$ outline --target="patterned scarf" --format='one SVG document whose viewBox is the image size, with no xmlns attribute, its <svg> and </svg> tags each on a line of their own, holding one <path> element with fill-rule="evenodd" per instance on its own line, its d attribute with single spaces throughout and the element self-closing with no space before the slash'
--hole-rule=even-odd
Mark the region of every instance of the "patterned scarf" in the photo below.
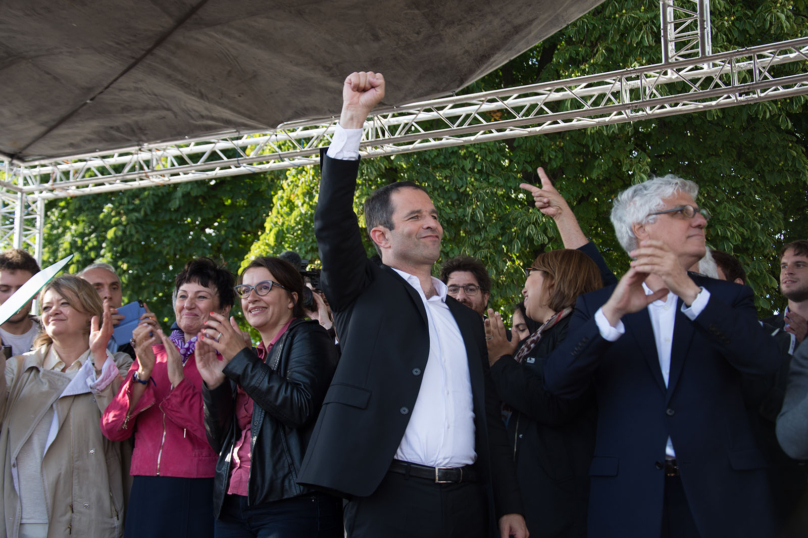
<svg viewBox="0 0 808 538">
<path fill-rule="evenodd" d="M 182 357 L 183 365 L 187 361 L 190 355 L 194 353 L 198 337 L 196 336 L 192 337 L 188 342 L 185 342 L 185 337 L 183 331 L 179 330 L 175 330 L 170 334 L 170 339 L 178 349 Z"/>
<path fill-rule="evenodd" d="M 551 328 L 573 311 L 573 307 L 568 307 L 563 310 L 553 315 L 532 334 L 528 337 L 526 341 L 514 358 L 520 365 L 526 357 L 535 347 L 540 340 L 543 334 L 547 329 Z"/>
</svg>

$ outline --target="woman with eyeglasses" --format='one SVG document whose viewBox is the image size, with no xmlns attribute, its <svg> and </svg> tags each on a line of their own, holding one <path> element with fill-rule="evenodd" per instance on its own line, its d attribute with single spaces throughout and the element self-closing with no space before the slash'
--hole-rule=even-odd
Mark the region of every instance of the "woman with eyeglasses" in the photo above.
<svg viewBox="0 0 808 538">
<path fill-rule="evenodd" d="M 595 262 L 581 251 L 564 249 L 540 254 L 526 271 L 526 278 L 523 292 L 526 317 L 541 325 L 521 342 L 516 336 L 508 340 L 501 315 L 490 310 L 485 325 L 491 376 L 501 401 L 514 456 L 527 526 L 531 533 L 543 537 L 585 538 L 587 529 L 586 523 L 589 489 L 589 467 L 594 451 L 597 412 L 592 391 L 573 401 L 551 395 L 544 387 L 543 371 L 550 354 L 566 338 L 572 311 L 578 296 L 602 288 L 601 272 Z"/>
<path fill-rule="evenodd" d="M 152 315 L 133 331 L 132 343 L 136 353 L 136 359 L 114 400 L 106 409 L 101 422 L 103 434 L 111 440 L 124 440 L 134 435 L 135 440 L 130 473 L 134 477 L 125 527 L 126 538 L 214 537 L 213 494 L 217 455 L 208 443 L 205 430 L 199 352 L 199 335 L 210 315 L 227 316 L 234 302 L 234 275 L 208 258 L 198 258 L 188 262 L 175 279 L 174 306 L 176 321 L 169 335 L 164 334 Z"/>
<path fill-rule="evenodd" d="M 214 488 L 216 538 L 289 537 L 343 537 L 342 500 L 298 485 L 296 480 L 311 434 L 336 366 L 337 356 L 333 340 L 317 321 L 306 321 L 300 301 L 304 284 L 299 272 L 289 263 L 278 258 L 264 257 L 253 260 L 241 275 L 241 283 L 235 287 L 246 320 L 262 337 L 257 350 L 245 345 L 234 319 L 213 313 L 200 336 L 197 359 L 204 386 L 205 425 L 210 445 L 219 453 Z M 217 351 L 223 359 L 217 360 Z"/>
</svg>

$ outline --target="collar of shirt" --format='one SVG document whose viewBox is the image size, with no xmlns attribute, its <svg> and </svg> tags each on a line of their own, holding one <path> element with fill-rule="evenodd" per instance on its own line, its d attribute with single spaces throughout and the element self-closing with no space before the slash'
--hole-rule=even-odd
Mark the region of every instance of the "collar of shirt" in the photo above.
<svg viewBox="0 0 808 538">
<path fill-rule="evenodd" d="M 667 296 L 664 301 L 660 299 L 653 302 L 649 305 L 660 308 L 670 304 L 671 302 L 675 303 L 678 298 L 673 292 L 669 292 Z M 653 289 L 652 291 L 643 281 L 642 285 L 646 295 L 650 295 L 654 293 Z"/>
<path fill-rule="evenodd" d="M 265 360 L 268 355 L 271 351 L 273 347 L 282 336 L 288 329 L 291 324 L 295 319 L 294 317 L 287 322 L 275 336 L 268 345 L 265 345 L 263 341 L 258 345 L 257 350 L 257 354 L 260 359 Z"/>
<path fill-rule="evenodd" d="M 425 292 L 422 288 L 419 278 L 415 276 L 398 269 L 390 267 L 395 271 L 411 285 L 415 289 L 425 296 Z M 448 286 L 440 280 L 432 276 L 431 279 L 440 300 L 445 303 L 448 291 Z"/>
<path fill-rule="evenodd" d="M 56 370 L 61 371 L 65 368 L 65 364 L 59 356 L 53 345 L 51 345 L 43 363 L 43 369 L 51 371 L 55 371 Z M 77 358 L 64 372 L 67 373 L 77 371 L 80 369 L 89 356 L 90 350 L 88 349 Z"/>
</svg>

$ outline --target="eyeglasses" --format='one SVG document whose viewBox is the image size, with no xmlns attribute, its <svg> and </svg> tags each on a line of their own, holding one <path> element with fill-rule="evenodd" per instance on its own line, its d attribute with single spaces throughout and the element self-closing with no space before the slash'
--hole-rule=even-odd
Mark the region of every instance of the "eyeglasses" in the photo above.
<svg viewBox="0 0 808 538">
<path fill-rule="evenodd" d="M 530 277 L 531 273 L 535 271 L 540 271 L 542 270 L 534 267 L 528 267 L 524 269 L 525 277 L 526 279 Z"/>
<path fill-rule="evenodd" d="M 675 214 L 677 213 L 688 220 L 693 218 L 698 213 L 702 215 L 708 222 L 711 218 L 711 214 L 706 209 L 697 207 L 690 205 L 685 205 L 670 209 L 652 213 L 649 216 L 672 213 Z"/>
<path fill-rule="evenodd" d="M 448 287 L 448 293 L 450 296 L 454 296 L 458 294 L 461 289 L 464 291 L 465 295 L 470 296 L 476 295 L 480 291 L 480 287 L 476 285 L 472 284 L 468 284 L 463 286 L 457 285 L 453 285 Z"/>
<path fill-rule="evenodd" d="M 259 282 L 254 286 L 244 284 L 235 286 L 234 290 L 239 297 L 247 299 L 253 290 L 257 293 L 258 296 L 266 296 L 274 286 L 280 287 L 279 288 L 288 290 L 289 289 L 280 284 L 270 280 Z"/>
</svg>

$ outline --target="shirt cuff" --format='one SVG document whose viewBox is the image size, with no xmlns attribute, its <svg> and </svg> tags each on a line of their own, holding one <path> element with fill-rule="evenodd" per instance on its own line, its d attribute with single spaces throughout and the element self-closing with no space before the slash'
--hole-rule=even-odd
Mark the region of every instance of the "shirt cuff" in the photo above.
<svg viewBox="0 0 808 538">
<path fill-rule="evenodd" d="M 107 351 L 107 358 L 102 368 L 100 377 L 97 380 L 94 368 L 91 371 L 90 377 L 87 380 L 87 386 L 94 392 L 101 392 L 108 387 L 119 374 L 118 368 L 111 353 Z M 91 356 L 88 360 L 92 360 Z"/>
<path fill-rule="evenodd" d="M 684 303 L 681 305 L 681 310 L 692 322 L 706 307 L 710 297 L 710 292 L 702 287 L 700 292 L 688 309 Z"/>
<path fill-rule="evenodd" d="M 359 151 L 362 135 L 362 129 L 346 129 L 337 123 L 327 154 L 329 158 L 341 160 L 359 160 Z"/>
<path fill-rule="evenodd" d="M 599 308 L 595 315 L 595 320 L 601 336 L 606 340 L 612 342 L 616 341 L 621 336 L 625 333 L 625 328 L 622 320 L 618 321 L 617 327 L 612 327 L 608 320 L 603 313 L 601 308 Z"/>
</svg>

